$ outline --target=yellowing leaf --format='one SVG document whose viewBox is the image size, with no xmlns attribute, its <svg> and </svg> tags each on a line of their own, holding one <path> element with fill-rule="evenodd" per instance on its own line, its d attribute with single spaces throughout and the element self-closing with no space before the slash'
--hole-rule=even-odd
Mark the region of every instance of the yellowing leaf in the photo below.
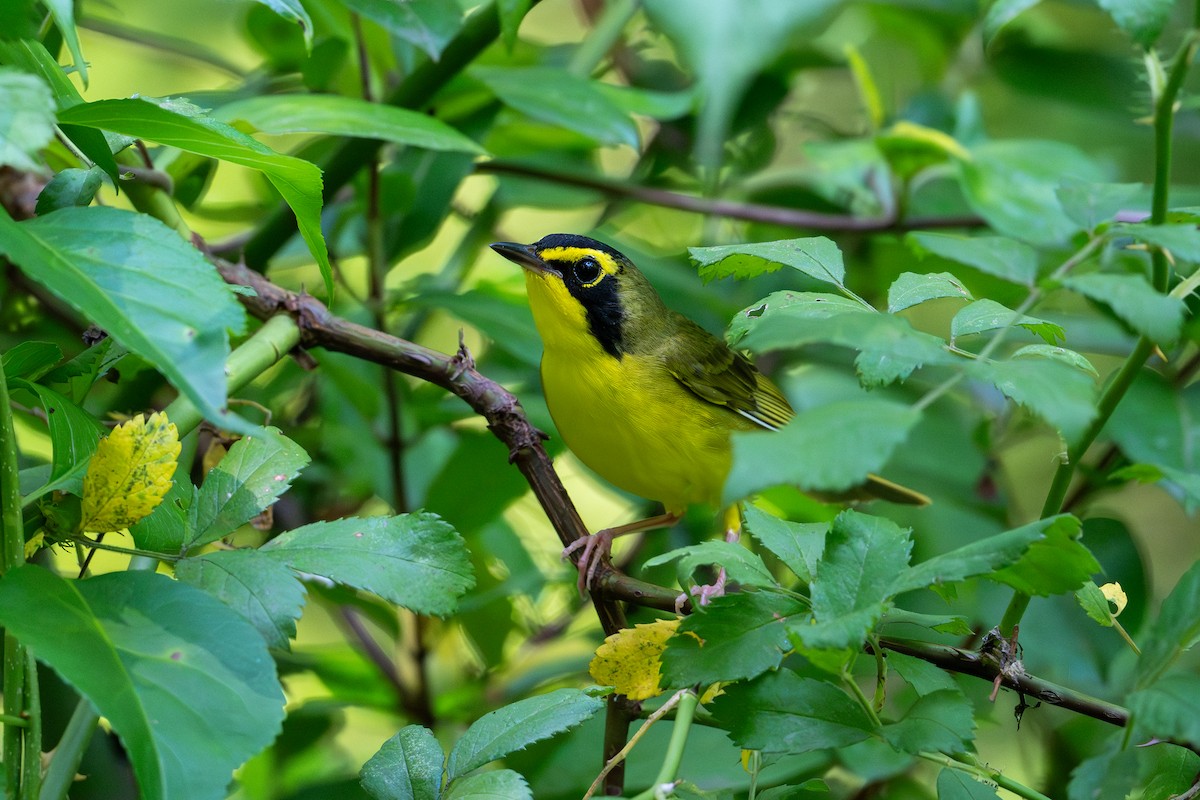
<svg viewBox="0 0 1200 800">
<path fill-rule="evenodd" d="M 177 428 L 160 412 L 151 415 L 148 420 L 141 414 L 117 427 L 104 439 L 100 441 L 83 481 L 82 519 L 80 529 L 85 532 L 104 533 L 125 528 L 146 516 L 159 504 L 171 486 L 180 450 Z"/>
<path fill-rule="evenodd" d="M 679 623 L 679 619 L 667 619 L 622 630 L 608 637 L 598 649 L 590 665 L 590 674 L 598 684 L 614 686 L 616 691 L 635 701 L 649 699 L 661 693 L 661 658 L 666 642 L 675 632 Z"/>
<path fill-rule="evenodd" d="M 24 543 L 24 555 L 26 560 L 30 560 L 45 544 L 45 538 L 44 531 L 40 531 Z"/>
<path fill-rule="evenodd" d="M 1120 615 L 1127 605 L 1128 599 L 1126 594 L 1121 587 L 1119 583 L 1107 583 L 1099 588 L 1104 596 L 1116 609 L 1111 613 L 1114 618 Z"/>
</svg>

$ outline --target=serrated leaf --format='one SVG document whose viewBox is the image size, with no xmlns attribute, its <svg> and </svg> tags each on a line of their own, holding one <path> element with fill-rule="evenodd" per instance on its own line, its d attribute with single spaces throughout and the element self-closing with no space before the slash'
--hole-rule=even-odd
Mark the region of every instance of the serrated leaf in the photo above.
<svg viewBox="0 0 1200 800">
<path fill-rule="evenodd" d="M 967 366 L 968 374 L 992 384 L 1007 397 L 1024 406 L 1059 430 L 1068 443 L 1077 440 L 1096 415 L 1097 386 L 1092 377 L 1057 361 L 1038 359 L 1022 359 L 997 362 L 974 361 Z"/>
<path fill-rule="evenodd" d="M 824 547 L 825 538 L 830 527 L 829 523 L 798 523 L 780 519 L 750 504 L 743 506 L 744 524 L 749 533 L 776 556 L 795 574 L 804 582 L 811 582 Z"/>
<path fill-rule="evenodd" d="M 1102 304 L 1109 306 L 1118 317 L 1127 323 L 1136 331 L 1159 343 L 1166 344 L 1174 342 L 1179 336 L 1186 308 L 1182 299 L 1157 292 L 1141 275 L 1093 273 L 1085 275 L 1069 276 L 1062 280 L 1066 287 Z"/>
<path fill-rule="evenodd" d="M 454 611 L 458 597 L 474 585 L 472 570 L 463 541 L 452 527 L 434 514 L 418 512 L 394 517 L 349 518 L 331 522 L 317 522 L 287 532 L 266 543 L 259 551 L 298 571 L 319 575 L 338 583 L 365 590 L 418 613 L 444 616 Z"/>
<path fill-rule="evenodd" d="M 896 749 L 913 754 L 932 751 L 953 754 L 966 751 L 974 736 L 975 721 L 972 704 L 961 691 L 956 688 L 952 690 L 937 691 L 921 696 L 899 721 L 882 727 L 881 732 L 884 739 Z"/>
<path fill-rule="evenodd" d="M 1013 564 L 1019 560 L 1035 542 L 1044 541 L 1046 529 L 1057 524 L 1060 517 L 1053 517 L 990 536 L 943 554 L 936 556 L 904 570 L 896 577 L 892 586 L 893 594 L 964 580 Z"/>
<path fill-rule="evenodd" d="M 1137 687 L 1146 687 L 1153 683 L 1180 655 L 1200 641 L 1200 615 L 1195 614 L 1200 605 L 1200 561 L 1192 565 L 1179 580 L 1164 601 L 1157 618 L 1142 636 L 1142 652 L 1137 669 Z"/>
<path fill-rule="evenodd" d="M 287 650 L 296 634 L 295 622 L 302 613 L 306 593 L 303 585 L 291 570 L 274 560 L 250 549 L 213 552 L 176 562 L 175 573 L 177 579 L 205 591 L 236 611 L 252 624 L 270 647 Z"/>
<path fill-rule="evenodd" d="M 194 501 L 197 490 L 186 476 L 178 475 L 163 501 L 149 515 L 128 528 L 137 548 L 176 556 L 183 553 L 185 543 L 191 534 L 189 526 L 190 508 Z"/>
<path fill-rule="evenodd" d="M 697 568 L 710 565 L 719 565 L 725 568 L 730 579 L 742 584 L 772 587 L 776 585 L 773 577 L 759 556 L 739 544 L 720 541 L 708 541 L 676 549 L 647 560 L 644 566 L 653 567 L 677 561 L 676 569 L 682 581 L 691 576 Z"/>
<path fill-rule="evenodd" d="M 96 128 L 154 141 L 183 150 L 260 171 L 279 192 L 295 214 L 299 230 L 323 276 L 328 294 L 333 294 L 332 273 L 320 224 L 322 179 L 320 170 L 311 162 L 278 153 L 235 129 L 204 114 L 199 108 L 180 102 L 169 103 L 167 107 L 139 99 L 111 99 L 82 104 L 60 111 L 59 122 Z"/>
<path fill-rule="evenodd" d="M 713 598 L 703 611 L 685 617 L 676 635 L 668 641 L 662 657 L 662 674 L 667 686 L 676 687 L 749 679 L 778 666 L 790 648 L 787 623 L 797 616 L 808 616 L 807 608 L 795 599 L 771 592 L 741 592 Z"/>
<path fill-rule="evenodd" d="M 930 300 L 950 297 L 970 300 L 974 299 L 970 293 L 955 276 L 949 273 L 918 274 L 904 271 L 892 284 L 888 290 L 888 313 L 895 313 Z"/>
<path fill-rule="evenodd" d="M 782 429 L 775 431 L 736 433 L 732 436 L 733 464 L 724 488 L 723 503 L 728 504 L 772 486 L 789 483 L 808 490 L 835 492 L 848 490 L 866 480 L 868 474 L 880 470 L 920 417 L 920 412 L 903 405 L 873 398 L 863 398 L 836 402 L 801 412 Z"/>
<path fill-rule="evenodd" d="M 451 782 L 442 796 L 442 800 L 533 800 L 533 796 L 524 778 L 519 774 L 511 770 L 504 769 L 466 776 Z"/>
<path fill-rule="evenodd" d="M 116 428 L 98 444 L 83 481 L 81 531 L 104 533 L 126 528 L 149 514 L 162 500 L 169 490 L 181 448 L 176 427 L 161 411 L 147 418 L 142 413 Z"/>
<path fill-rule="evenodd" d="M 1191 674 L 1173 674 L 1164 676 L 1129 695 L 1127 702 L 1136 729 L 1143 734 L 1158 739 L 1167 739 L 1181 742 L 1200 743 L 1200 678 Z"/>
<path fill-rule="evenodd" d="M 218 800 L 226 796 L 233 770 L 268 745 L 278 735 L 283 717 L 284 698 L 273 663 L 259 634 L 232 610 L 200 590 L 150 572 L 117 572 L 70 583 L 37 566 L 22 566 L 0 579 L 0 623 L 85 697 L 117 733 L 132 764 L 141 797 L 150 800 L 185 797 L 195 800 Z M 205 714 L 197 714 L 195 703 L 202 696 Z"/>
<path fill-rule="evenodd" d="M 887 651 L 886 656 L 888 668 L 894 671 L 921 696 L 939 692 L 961 692 L 950 674 L 925 660 L 893 651 Z"/>
<path fill-rule="evenodd" d="M 255 0 L 270 9 L 283 18 L 298 25 L 302 31 L 306 50 L 311 53 L 313 34 L 313 22 L 300 0 Z"/>
<path fill-rule="evenodd" d="M 603 701 L 580 690 L 564 688 L 542 695 L 521 700 L 488 713 L 472 724 L 451 750 L 446 764 L 447 778 L 452 781 L 495 760 L 576 726 L 591 717 L 603 707 Z"/>
<path fill-rule="evenodd" d="M 656 696 L 663 691 L 660 685 L 661 677 L 662 655 L 668 639 L 674 634 L 679 625 L 679 619 L 661 619 L 647 624 L 638 624 L 631 628 L 625 628 L 607 637 L 597 649 L 589 667 L 589 674 L 598 685 L 614 687 L 616 693 L 624 695 L 632 701 L 642 701 Z"/>
<path fill-rule="evenodd" d="M 276 95 L 259 96 L 238 100 L 220 107 L 213 115 L 228 122 L 244 121 L 259 131 L 270 134 L 313 133 L 375 139 L 434 150 L 483 154 L 484 150 L 476 142 L 440 120 L 424 113 L 346 96 L 306 94 Z"/>
<path fill-rule="evenodd" d="M 1012 354 L 1011 359 L 1028 358 L 1048 358 L 1073 367 L 1089 374 L 1094 378 L 1099 378 L 1099 373 L 1087 358 L 1075 351 L 1060 346 L 1041 344 L 1023 346 Z"/>
<path fill-rule="evenodd" d="M 55 130 L 55 104 L 49 88 L 37 76 L 6 68 L 0 68 L 0 165 L 24 171 L 40 170 L 38 152 L 53 139 Z"/>
<path fill-rule="evenodd" d="M 939 773 L 936 787 L 938 800 L 998 800 L 998 795 L 993 787 L 976 780 L 960 771 L 946 768 Z"/>
<path fill-rule="evenodd" d="M 419 725 L 408 725 L 391 737 L 364 765 L 360 774 L 362 787 L 376 800 L 438 800 L 440 791 L 445 754 L 431 731 Z"/>
<path fill-rule="evenodd" d="M 1152 47 L 1169 21 L 1174 4 L 1173 0 L 1097 0 L 1099 6 L 1109 13 L 1120 28 L 1145 50 Z"/>
<path fill-rule="evenodd" d="M 42 378 L 43 384 L 59 392 L 76 404 L 82 403 L 94 384 L 103 377 L 127 355 L 128 350 L 118 345 L 110 336 L 83 350 L 66 362 L 57 366 Z"/>
<path fill-rule="evenodd" d="M 637 149 L 639 142 L 638 130 L 632 119 L 591 81 L 557 67 L 533 66 L 529 67 L 475 67 L 469 73 L 482 82 L 505 104 L 534 119 L 574 131 L 603 144 L 624 144 Z"/>
<path fill-rule="evenodd" d="M 432 60 L 437 61 L 445 48 L 462 26 L 462 13 L 458 5 L 437 0 L 406 0 L 400 3 L 393 0 L 345 0 L 345 7 L 377 23 L 391 34 L 410 43 L 425 52 Z"/>
<path fill-rule="evenodd" d="M 926 232 L 911 232 L 906 237 L 906 242 L 918 253 L 930 253 L 974 268 L 998 278 L 1028 286 L 1032 286 L 1036 279 L 1038 266 L 1036 251 L 1028 245 L 1013 238 L 998 236 L 978 236 L 970 237 L 953 234 Z"/>
<path fill-rule="evenodd" d="M 700 276 L 705 281 L 729 277 L 745 279 L 776 271 L 785 265 L 817 280 L 845 289 L 845 270 L 841 251 L 835 243 L 826 237 L 810 237 L 796 239 L 706 247 L 691 247 L 688 252 L 692 263 L 698 267 Z"/>
<path fill-rule="evenodd" d="M 1143 184 L 1128 184 L 1094 183 L 1068 177 L 1064 179 L 1055 192 L 1066 214 L 1086 231 L 1094 231 L 1100 224 L 1110 221 L 1122 210 L 1130 207 L 1131 202 L 1143 192 L 1144 188 Z"/>
<path fill-rule="evenodd" d="M 309 462 L 309 457 L 303 449 L 273 427 L 258 434 L 247 436 L 235 442 L 218 464 L 207 474 L 191 507 L 190 526 L 191 536 L 185 547 L 191 550 L 226 536 L 273 504 Z"/>
<path fill-rule="evenodd" d="M 912 545 L 910 532 L 885 519 L 847 510 L 837 516 L 826 538 L 824 551 L 811 587 L 813 625 L 793 625 L 792 629 L 806 646 L 823 649 L 859 648 L 890 603 L 891 587 L 897 570 L 908 564 Z"/>
<path fill-rule="evenodd" d="M 32 278 L 92 320 L 125 347 L 151 362 L 210 419 L 239 431 L 250 427 L 226 411 L 225 361 L 229 352 L 229 332 L 240 333 L 245 327 L 245 313 L 211 263 L 157 219 L 112 208 L 67 208 L 17 225 L 4 213 L 0 213 L 0 250 Z"/>
<path fill-rule="evenodd" d="M 1087 615 L 1099 624 L 1106 627 L 1113 627 L 1113 618 L 1108 601 L 1095 582 L 1088 580 L 1075 593 L 1076 600 Z"/>
<path fill-rule="evenodd" d="M 841 689 L 827 682 L 799 676 L 788 670 L 766 674 L 752 681 L 733 684 L 712 702 L 711 709 L 716 723 L 729 732 L 730 738 L 740 747 L 764 752 L 797 754 L 830 748 L 844 747 L 867 739 L 875 728 L 860 705 Z"/>
<path fill-rule="evenodd" d="M 35 381 L 50 371 L 63 357 L 62 349 L 55 343 L 39 341 L 26 341 L 17 343 L 0 354 L 0 365 L 6 379 L 10 381 L 20 377 L 30 381 Z"/>
<path fill-rule="evenodd" d="M 1065 333 L 1061 327 L 1049 321 L 1016 312 L 990 299 L 982 299 L 969 304 L 957 313 L 951 323 L 951 342 L 962 336 L 1016 326 L 1021 327 L 1040 337 L 1049 345 L 1055 345 L 1057 339 L 1065 339 Z"/>
<path fill-rule="evenodd" d="M 1080 542 L 1081 524 L 1077 518 L 1065 514 L 1032 524 L 1042 526 L 1044 538 L 1032 544 L 1019 561 L 1011 566 L 992 573 L 989 577 L 1026 594 L 1044 596 L 1074 591 L 1094 574 L 1101 571 L 1101 567 L 1089 550 Z"/>
</svg>

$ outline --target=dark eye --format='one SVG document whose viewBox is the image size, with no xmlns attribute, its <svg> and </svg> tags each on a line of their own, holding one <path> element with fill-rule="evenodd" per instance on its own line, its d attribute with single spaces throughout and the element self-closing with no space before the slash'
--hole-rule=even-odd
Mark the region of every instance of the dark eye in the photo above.
<svg viewBox="0 0 1200 800">
<path fill-rule="evenodd" d="M 595 259 L 591 257 L 585 257 L 574 264 L 574 274 L 579 283 L 585 286 L 594 282 L 599 277 L 601 270 L 599 265 Z"/>
</svg>

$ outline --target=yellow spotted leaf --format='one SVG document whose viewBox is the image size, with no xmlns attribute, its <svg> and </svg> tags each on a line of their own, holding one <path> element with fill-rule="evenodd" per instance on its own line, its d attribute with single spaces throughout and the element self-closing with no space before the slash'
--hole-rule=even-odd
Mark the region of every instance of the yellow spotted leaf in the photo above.
<svg viewBox="0 0 1200 800">
<path fill-rule="evenodd" d="M 1100 587 L 1100 590 L 1106 599 L 1113 605 L 1115 609 L 1111 614 L 1114 618 L 1119 616 L 1126 607 L 1128 600 L 1127 595 L 1121 587 L 1119 583 L 1109 583 Z"/>
<path fill-rule="evenodd" d="M 117 427 L 104 439 L 100 441 L 83 481 L 82 518 L 80 529 L 85 532 L 104 533 L 124 529 L 146 516 L 159 504 L 171 486 L 180 450 L 177 428 L 159 411 L 148 418 L 141 414 Z"/>
<path fill-rule="evenodd" d="M 624 629 L 608 637 L 598 649 L 590 665 L 590 674 L 598 684 L 614 686 L 617 693 L 625 695 L 635 701 L 649 699 L 661 693 L 661 658 L 666 642 L 675 632 L 679 623 L 679 619 L 668 619 Z"/>
</svg>

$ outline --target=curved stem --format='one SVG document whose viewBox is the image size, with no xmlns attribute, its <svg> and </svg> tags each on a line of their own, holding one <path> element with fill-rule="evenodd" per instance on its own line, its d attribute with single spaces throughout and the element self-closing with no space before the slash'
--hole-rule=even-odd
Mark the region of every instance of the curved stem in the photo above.
<svg viewBox="0 0 1200 800">
<path fill-rule="evenodd" d="M 980 780 L 989 781 L 1027 800 L 1051 800 L 1047 796 L 1010 778 L 1006 777 L 1000 772 L 981 763 L 974 756 L 966 755 L 955 757 L 947 756 L 941 753 L 923 752 L 917 754 L 923 759 L 942 766 L 969 774 Z"/>
</svg>

